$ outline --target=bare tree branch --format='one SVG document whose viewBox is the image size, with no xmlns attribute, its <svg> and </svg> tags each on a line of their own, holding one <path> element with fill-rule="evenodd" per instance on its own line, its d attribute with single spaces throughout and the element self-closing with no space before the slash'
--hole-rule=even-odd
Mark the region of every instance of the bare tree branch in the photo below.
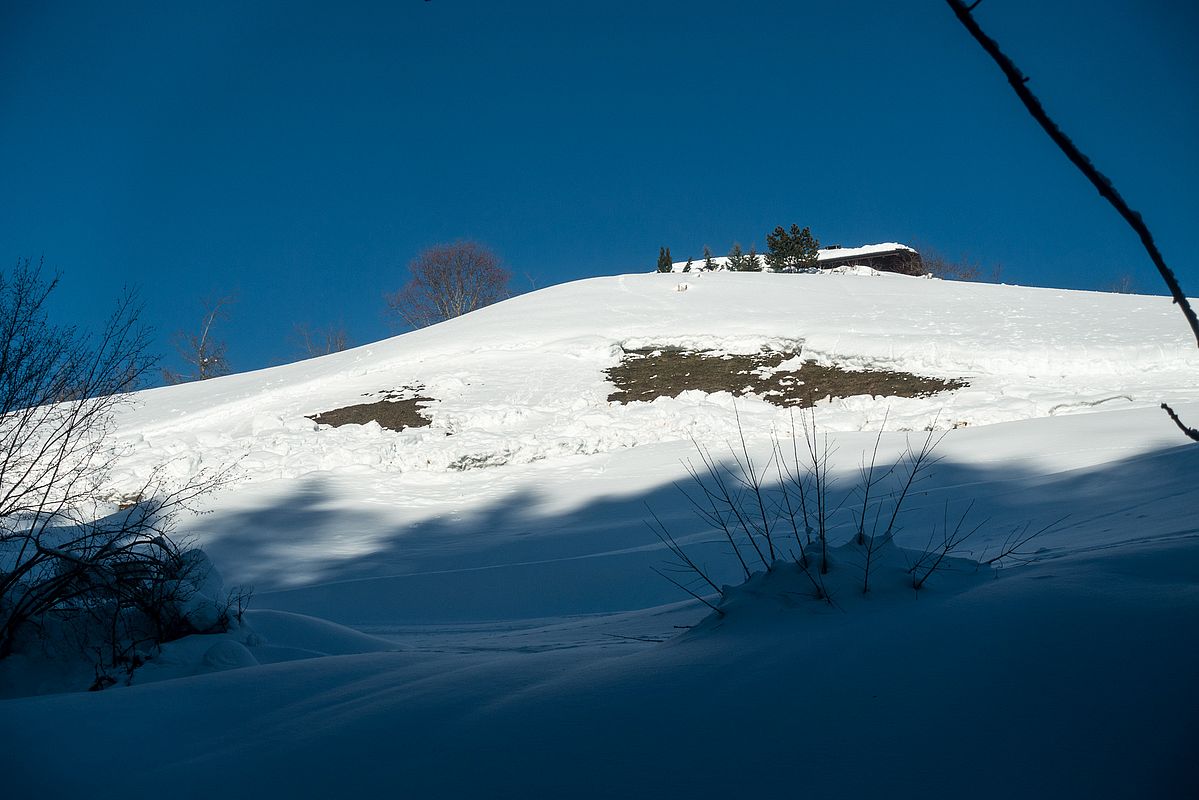
<svg viewBox="0 0 1199 800">
<path fill-rule="evenodd" d="M 996 41 L 983 32 L 971 12 L 979 3 L 967 4 L 961 0 L 945 0 L 964 27 L 996 63 L 1007 78 L 1009 83 L 1030 114 L 1041 126 L 1059 148 L 1121 216 L 1139 237 L 1145 249 L 1170 291 L 1174 302 L 1179 305 L 1199 345 L 1199 320 L 1171 269 L 1167 265 L 1141 215 L 1130 207 L 1112 184 L 1049 116 L 1039 100 L 1027 86 L 1028 79 L 1002 51 Z"/>
<path fill-rule="evenodd" d="M 1181 431 L 1191 439 L 1195 441 L 1199 442 L 1199 430 L 1186 426 L 1180 419 L 1172 408 L 1167 403 L 1162 403 L 1161 407 L 1168 415 Z"/>
<path fill-rule="evenodd" d="M 708 600 L 681 583 L 675 580 L 656 568 L 651 567 L 651 570 L 675 586 L 710 608 L 720 617 L 724 617 L 726 612 Z"/>
</svg>

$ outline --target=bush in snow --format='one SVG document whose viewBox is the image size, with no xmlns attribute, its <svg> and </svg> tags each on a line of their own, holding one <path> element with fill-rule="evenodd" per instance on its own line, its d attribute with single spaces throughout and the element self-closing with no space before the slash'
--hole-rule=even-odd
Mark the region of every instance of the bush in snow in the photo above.
<svg viewBox="0 0 1199 800">
<path fill-rule="evenodd" d="M 739 447 L 730 449 L 731 461 L 718 462 L 707 448 L 697 443 L 699 466 L 688 464 L 691 489 L 683 489 L 700 519 L 734 555 L 746 582 L 761 582 L 780 570 L 800 574 L 811 598 L 833 604 L 834 596 L 851 588 L 862 595 L 874 591 L 880 569 L 894 589 L 897 582 L 918 592 L 939 572 L 966 567 L 978 570 L 1004 561 L 1029 561 L 1028 543 L 1055 526 L 1056 522 L 1035 531 L 1029 525 L 1013 530 L 994 554 L 974 561 L 956 555 L 982 526 L 968 523 L 970 507 L 955 519 L 946 519 L 940 529 L 933 528 L 922 550 L 899 549 L 894 540 L 903 506 L 938 459 L 933 452 L 945 434 L 930 430 L 920 444 L 909 443 L 898 462 L 887 467 L 876 463 L 881 433 L 854 489 L 834 505 L 830 467 L 832 450 L 827 436 L 818 433 L 813 417 L 804 415 L 797 431 L 793 415 L 790 440 L 774 440 L 772 451 L 764 463 L 755 460 L 742 434 Z M 717 584 L 654 515 L 649 525 L 676 560 L 676 567 L 694 579 L 686 583 L 662 572 L 658 573 L 723 617 L 723 603 L 707 599 L 712 592 L 726 600 L 729 588 Z M 831 518 L 845 507 L 854 519 L 850 536 L 835 536 Z"/>
<path fill-rule="evenodd" d="M 95 662 L 98 675 L 119 663 L 125 663 L 139 647 L 191 632 L 216 628 L 228 621 L 199 600 L 209 566 L 203 556 L 182 546 L 172 535 L 175 514 L 195 497 L 225 481 L 225 475 L 202 476 L 172 491 L 156 493 L 147 485 L 137 501 L 106 515 L 103 481 L 119 453 L 110 439 L 114 411 L 125 403 L 153 362 L 146 354 L 147 336 L 139 324 L 139 306 L 126 294 L 98 337 L 49 323 L 45 304 L 58 279 L 47 279 L 27 260 L 9 274 L 0 273 L 0 659 L 37 642 L 60 656 L 72 648 Z"/>
<path fill-rule="evenodd" d="M 914 252 L 912 257 L 893 271 L 903 274 L 919 276 L 928 275 L 945 280 L 997 283 L 1001 281 L 1002 267 L 998 264 L 987 267 L 981 261 L 965 255 L 960 256 L 956 259 L 948 257 L 934 249 L 922 246 L 918 254 Z"/>
<path fill-rule="evenodd" d="M 36 654 L 64 661 L 85 659 L 95 673 L 94 690 L 115 683 L 114 672 L 129 674 L 156 653 L 158 645 L 194 634 L 226 632 L 244 611 L 248 593 L 224 591 L 220 577 L 202 550 L 185 547 L 170 536 L 168 519 L 162 517 L 166 505 L 162 499 L 144 502 L 95 522 L 49 527 L 38 534 L 37 547 L 49 554 L 6 593 L 0 612 L 5 628 L 5 656 L 14 653 Z"/>
</svg>

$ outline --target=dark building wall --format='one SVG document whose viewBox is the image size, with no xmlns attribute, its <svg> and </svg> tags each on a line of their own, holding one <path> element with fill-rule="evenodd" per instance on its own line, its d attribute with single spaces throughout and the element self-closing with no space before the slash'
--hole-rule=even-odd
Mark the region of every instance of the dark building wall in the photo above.
<svg viewBox="0 0 1199 800">
<path fill-rule="evenodd" d="M 828 269 L 848 265 L 864 265 L 879 271 L 897 272 L 903 274 L 923 274 L 924 271 L 919 253 L 913 250 L 895 250 L 865 255 L 839 257 L 835 256 L 821 258 L 817 265 L 822 269 Z"/>
</svg>

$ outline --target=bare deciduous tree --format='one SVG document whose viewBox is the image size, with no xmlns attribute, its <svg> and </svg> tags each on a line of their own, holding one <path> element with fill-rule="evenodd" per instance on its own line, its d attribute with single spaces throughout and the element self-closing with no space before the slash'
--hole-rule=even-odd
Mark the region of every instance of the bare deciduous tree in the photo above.
<svg viewBox="0 0 1199 800">
<path fill-rule="evenodd" d="M 112 442 L 114 415 L 153 366 L 136 298 L 126 292 L 98 336 L 88 336 L 71 327 L 53 325 L 47 317 L 47 301 L 59 278 L 46 278 L 27 260 L 9 274 L 0 273 L 0 659 L 10 654 L 22 635 L 76 622 L 80 647 L 97 651 L 98 663 L 112 665 L 141 637 L 160 641 L 188 628 L 183 609 L 189 574 L 202 562 L 170 536 L 174 509 L 225 479 L 199 480 L 153 498 L 150 487 L 116 514 L 97 513 L 105 506 L 104 481 L 120 450 Z"/>
<path fill-rule="evenodd" d="M 409 265 L 411 279 L 397 292 L 384 295 L 389 311 L 412 328 L 421 328 L 465 314 L 509 297 L 508 284 L 511 275 L 501 264 L 497 255 L 472 240 L 430 247 L 418 255 Z"/>
<path fill-rule="evenodd" d="M 161 375 L 168 385 L 228 375 L 231 371 L 226 356 L 227 346 L 224 341 L 216 337 L 214 329 L 217 322 L 228 320 L 230 307 L 237 299 L 233 294 L 202 300 L 204 312 L 197 332 L 177 331 L 173 337 L 173 344 L 181 360 L 189 365 L 189 372 L 183 373 L 164 368 Z"/>
<path fill-rule="evenodd" d="M 294 338 L 302 358 L 316 357 L 346 350 L 350 345 L 348 335 L 343 324 L 331 325 L 321 328 L 313 328 L 306 323 L 294 325 Z"/>
</svg>

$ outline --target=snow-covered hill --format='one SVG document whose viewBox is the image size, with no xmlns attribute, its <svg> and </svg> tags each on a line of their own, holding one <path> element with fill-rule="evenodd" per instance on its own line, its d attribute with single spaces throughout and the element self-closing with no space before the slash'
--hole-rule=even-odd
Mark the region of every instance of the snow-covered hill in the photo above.
<svg viewBox="0 0 1199 800">
<path fill-rule="evenodd" d="M 172 480 L 236 463 L 235 483 L 205 500 L 208 514 L 184 521 L 230 583 L 253 583 L 256 593 L 248 628 L 214 642 L 202 637 L 173 645 L 128 688 L 0 702 L 6 769 L 21 794 L 111 796 L 127 792 L 126 774 L 147 790 L 186 797 L 410 794 L 416 796 L 726 796 L 749 792 L 851 796 L 1007 796 L 1024 786 L 1037 795 L 1185 795 L 1196 787 L 1184 746 L 1196 734 L 1199 600 L 1199 537 L 1193 488 L 1199 455 L 1156 407 L 1164 400 L 1199 420 L 1199 358 L 1182 317 L 1166 298 L 947 282 L 886 274 L 745 274 L 720 272 L 595 278 L 524 295 L 440 325 L 316 360 L 146 393 L 118 423 L 128 453 L 111 476 L 114 496 L 138 489 L 160 464 Z M 968 387 L 917 399 L 858 396 L 820 401 L 811 414 L 833 443 L 838 491 L 847 492 L 876 441 L 885 464 L 928 427 L 947 430 L 936 471 L 908 505 L 898 543 L 919 550 L 950 510 L 987 523 L 969 546 L 973 554 L 998 546 L 1014 527 L 1068 518 L 1042 539 L 1036 563 L 1002 569 L 996 577 L 814 610 L 781 594 L 745 594 L 724 620 L 696 627 L 708 610 L 653 573 L 670 556 L 645 523 L 650 508 L 721 582 L 738 582 L 735 560 L 694 517 L 678 488 L 700 441 L 722 460 L 744 431 L 747 451 L 766 464 L 776 438 L 789 440 L 793 413 L 754 396 L 696 392 L 623 405 L 606 400 L 614 388 L 605 374 L 629 350 L 676 347 L 733 354 L 777 350 L 851 370 L 885 369 L 968 382 Z M 310 416 L 401 391 L 430 398 L 430 426 L 397 432 L 373 425 L 319 426 Z M 833 518 L 838 537 L 852 528 L 848 507 Z"/>
<path fill-rule="evenodd" d="M 970 389 L 930 401 L 853 399 L 821 409 L 821 425 L 831 430 L 875 430 L 888 410 L 888 429 L 920 428 L 934 419 L 975 425 L 1067 414 L 1090 408 L 1137 408 L 1192 398 L 1199 381 L 1199 354 L 1189 347 L 1185 323 L 1166 298 L 923 280 L 894 275 L 792 275 L 715 273 L 684 276 L 632 275 L 575 282 L 525 295 L 429 329 L 310 361 L 198 384 L 152 390 L 121 427 L 137 452 L 116 482 L 137 486 L 164 456 L 184 456 L 198 464 L 244 457 L 247 477 L 295 479 L 315 471 L 361 466 L 394 473 L 442 472 L 466 456 L 525 464 L 549 457 L 603 453 L 641 445 L 697 438 L 722 440 L 734 430 L 729 397 L 695 397 L 649 404 L 609 405 L 604 370 L 619 362 L 622 347 L 677 346 L 734 353 L 802 347 L 803 358 L 860 368 L 883 367 L 936 377 L 969 379 Z M 319 430 L 308 416 L 412 386 L 437 399 L 430 428 L 406 434 L 357 429 Z M 783 417 L 764 403 L 747 403 L 742 410 L 766 429 Z"/>
</svg>

